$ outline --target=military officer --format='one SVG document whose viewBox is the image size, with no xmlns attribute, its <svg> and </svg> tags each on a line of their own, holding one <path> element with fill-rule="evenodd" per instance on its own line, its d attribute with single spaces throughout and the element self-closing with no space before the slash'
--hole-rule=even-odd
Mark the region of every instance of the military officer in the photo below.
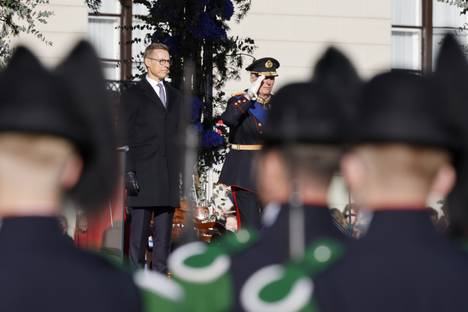
<svg viewBox="0 0 468 312">
<path fill-rule="evenodd" d="M 226 110 L 221 117 L 223 121 L 230 129 L 229 140 L 231 145 L 218 182 L 230 185 L 237 214 L 238 226 L 248 226 L 254 228 L 261 228 L 261 206 L 256 195 L 256 189 L 251 174 L 253 157 L 261 148 L 261 139 L 264 124 L 266 121 L 272 95 L 272 91 L 280 64 L 276 59 L 269 57 L 256 60 L 245 69 L 250 72 L 251 87 L 247 90 L 235 95 L 229 99 Z"/>
<path fill-rule="evenodd" d="M 427 200 L 432 191 L 444 195 L 452 189 L 455 179 L 453 160 L 467 158 L 459 152 L 466 149 L 466 125 L 458 124 L 456 119 L 448 118 L 446 108 L 453 104 L 432 79 L 403 72 L 388 72 L 376 76 L 365 85 L 355 107 L 355 124 L 350 130 L 353 134 L 353 146 L 342 159 L 342 171 L 357 204 L 373 212 L 373 218 L 366 235 L 351 245 L 342 260 L 325 274 L 315 280 L 316 297 L 321 311 L 462 311 L 468 309 L 465 290 L 468 277 L 468 257 L 450 241 L 437 232 L 431 221 L 430 213 L 426 208 Z M 466 82 L 468 69 L 464 54 L 453 37 L 447 37 L 441 49 L 437 71 L 442 72 Z M 458 107 L 457 112 L 462 113 L 465 109 Z"/>
</svg>

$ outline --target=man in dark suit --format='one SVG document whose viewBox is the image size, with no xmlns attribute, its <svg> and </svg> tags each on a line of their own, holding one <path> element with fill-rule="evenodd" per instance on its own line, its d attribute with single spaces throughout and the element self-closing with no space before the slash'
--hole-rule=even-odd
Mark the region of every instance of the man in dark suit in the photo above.
<svg viewBox="0 0 468 312">
<path fill-rule="evenodd" d="M 238 227 L 245 226 L 256 228 L 261 228 L 261 207 L 256 194 L 256 188 L 252 178 L 252 161 L 254 156 L 261 148 L 261 138 L 263 131 L 263 126 L 266 121 L 275 80 L 278 75 L 276 70 L 280 65 L 276 59 L 269 57 L 256 60 L 245 69 L 251 73 L 251 87 L 247 90 L 234 95 L 229 99 L 226 110 L 221 117 L 230 130 L 229 138 L 231 150 L 227 156 L 218 182 L 230 186 L 237 215 Z"/>
<path fill-rule="evenodd" d="M 70 57 L 54 72 L 47 71 L 27 48 L 18 48 L 6 69 L 0 75 L 0 278 L 0 311 L 74 311 L 140 311 L 142 307 L 140 294 L 130 275 L 117 269 L 115 265 L 96 255 L 76 248 L 64 235 L 57 218 L 67 198 L 87 210 L 106 207 L 116 188 L 117 161 L 110 106 L 105 96 L 105 88 L 98 58 L 89 44 L 81 43 L 73 51 Z"/>
<path fill-rule="evenodd" d="M 167 272 L 167 259 L 170 249 L 173 216 L 175 207 L 179 206 L 180 199 L 179 184 L 179 158 L 177 137 L 181 96 L 178 91 L 164 81 L 169 73 L 170 63 L 169 47 L 159 43 L 153 43 L 146 48 L 144 55 L 144 63 L 147 69 L 147 75 L 135 85 L 126 90 L 123 95 L 123 103 L 127 121 L 127 135 L 129 150 L 127 160 L 127 181 L 128 205 L 131 209 L 130 252 L 130 262 L 137 266 L 144 266 L 150 219 L 154 214 L 154 221 L 152 269 L 163 273 Z"/>
</svg>

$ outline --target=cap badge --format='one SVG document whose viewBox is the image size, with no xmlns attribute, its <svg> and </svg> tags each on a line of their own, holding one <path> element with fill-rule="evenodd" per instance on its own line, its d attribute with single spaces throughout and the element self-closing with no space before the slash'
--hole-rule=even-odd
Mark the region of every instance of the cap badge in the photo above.
<svg viewBox="0 0 468 312">
<path fill-rule="evenodd" d="M 268 69 L 273 67 L 273 64 L 271 60 L 267 60 L 265 64 L 265 67 L 268 68 Z"/>
</svg>

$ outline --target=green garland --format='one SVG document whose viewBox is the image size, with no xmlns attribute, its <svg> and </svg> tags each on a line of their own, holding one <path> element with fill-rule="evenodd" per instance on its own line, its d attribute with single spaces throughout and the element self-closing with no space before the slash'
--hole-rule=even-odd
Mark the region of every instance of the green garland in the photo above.
<svg viewBox="0 0 468 312">
<path fill-rule="evenodd" d="M 22 33 L 31 34 L 43 42 L 47 45 L 51 46 L 52 42 L 47 39 L 37 28 L 37 24 L 46 24 L 48 18 L 54 13 L 50 11 L 39 9 L 38 6 L 44 6 L 49 4 L 49 0 L 32 0 L 28 1 L 14 0 L 1 0 L 0 5 L 0 68 L 5 66 L 12 52 L 11 45 L 11 39 L 18 36 Z"/>
</svg>

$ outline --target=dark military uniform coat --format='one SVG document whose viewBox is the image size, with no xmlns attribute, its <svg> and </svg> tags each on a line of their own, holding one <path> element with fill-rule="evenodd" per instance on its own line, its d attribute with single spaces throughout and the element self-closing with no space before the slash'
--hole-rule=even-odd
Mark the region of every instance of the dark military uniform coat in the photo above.
<svg viewBox="0 0 468 312">
<path fill-rule="evenodd" d="M 231 144 L 241 144 L 245 145 L 262 144 L 261 137 L 263 133 L 263 123 L 250 113 L 249 109 L 255 104 L 255 100 L 250 101 L 242 95 L 236 95 L 229 99 L 226 110 L 221 117 L 223 121 L 230 129 L 230 135 L 229 140 Z M 254 192 L 257 191 L 252 176 L 252 163 L 254 155 L 259 151 L 245 150 L 239 150 L 231 149 L 226 158 L 219 180 L 219 182 L 230 186 L 234 186 Z"/>
<path fill-rule="evenodd" d="M 180 200 L 179 182 L 180 164 L 180 155 L 178 145 L 178 135 L 180 112 L 182 97 L 177 90 L 165 83 L 167 99 L 167 109 L 162 103 L 154 90 L 146 79 L 142 79 L 135 85 L 126 90 L 123 95 L 123 103 L 127 121 L 127 137 L 129 150 L 127 157 L 127 171 L 136 171 L 136 175 L 140 188 L 138 196 L 128 196 L 128 206 L 133 207 L 167 206 L 178 207 Z"/>
<path fill-rule="evenodd" d="M 410 311 L 414 312 L 468 311 L 467 291 L 468 271 L 468 256 L 435 230 L 428 211 L 383 211 L 375 213 L 367 235 L 352 243 L 343 259 L 334 266 L 326 273 L 320 276 L 314 281 L 316 298 L 322 312 L 337 311 L 381 312 Z"/>
<path fill-rule="evenodd" d="M 0 228 L 0 311 L 31 312 L 29 311 L 66 312 L 115 312 L 142 311 L 139 292 L 134 284 L 131 275 L 120 271 L 100 257 L 76 248 L 71 241 L 63 234 L 56 218 L 42 217 L 3 218 Z"/>
<path fill-rule="evenodd" d="M 288 205 L 283 205 L 273 225 L 263 229 L 260 233 L 260 240 L 246 251 L 232 257 L 232 263 L 231 272 L 236 296 L 235 299 L 235 308 L 231 311 L 242 311 L 239 295 L 243 285 L 250 276 L 261 268 L 273 264 L 281 264 L 288 260 L 290 255 L 289 250 L 288 231 L 289 233 L 289 209 Z M 316 240 L 322 238 L 332 238 L 346 246 L 351 239 L 342 231 L 337 227 L 328 207 L 311 205 L 304 205 L 305 239 L 306 247 Z"/>
</svg>

